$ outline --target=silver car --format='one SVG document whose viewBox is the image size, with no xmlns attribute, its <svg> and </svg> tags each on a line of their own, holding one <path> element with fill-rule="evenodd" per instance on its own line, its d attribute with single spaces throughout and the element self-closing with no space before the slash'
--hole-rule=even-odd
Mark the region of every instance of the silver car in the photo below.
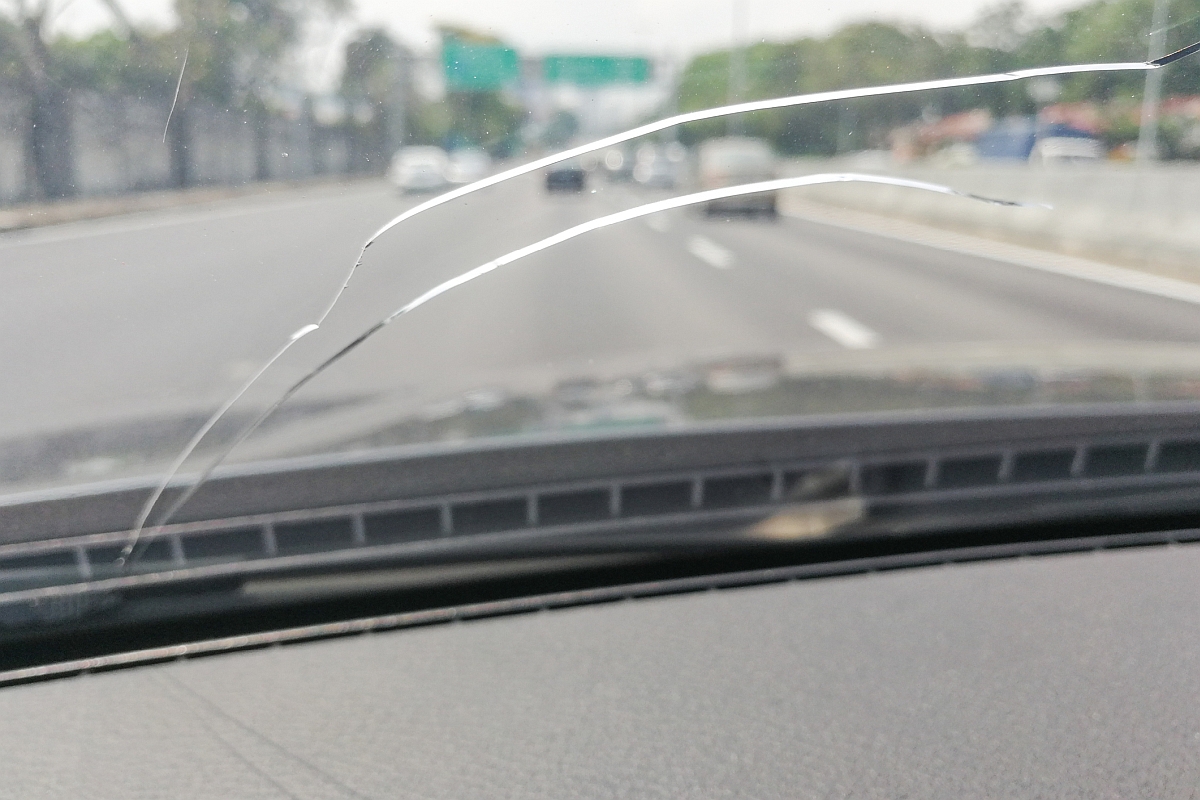
<svg viewBox="0 0 1200 800">
<path fill-rule="evenodd" d="M 438 191 L 447 185 L 447 171 L 450 161 L 445 151 L 435 146 L 408 146 L 397 151 L 392 160 L 388 175 L 390 181 L 403 193 L 417 193 Z"/>
</svg>

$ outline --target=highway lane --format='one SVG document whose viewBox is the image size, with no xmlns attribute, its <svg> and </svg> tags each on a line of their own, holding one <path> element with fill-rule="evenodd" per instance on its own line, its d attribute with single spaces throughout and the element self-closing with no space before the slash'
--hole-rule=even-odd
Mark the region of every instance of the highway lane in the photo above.
<svg viewBox="0 0 1200 800">
<path fill-rule="evenodd" d="M 229 202 L 215 207 L 69 225 L 0 236 L 0 360 L 9 376 L 19 377 L 19 391 L 5 392 L 0 434 L 7 435 L 115 417 L 186 408 L 212 401 L 230 390 L 264 351 L 257 343 L 282 340 L 319 309 L 321 295 L 329 292 L 351 257 L 346 251 L 370 232 L 372 222 L 360 220 L 367 197 L 328 192 L 316 196 Z"/>
<path fill-rule="evenodd" d="M 736 355 L 809 354 L 835 364 L 858 354 L 933 352 L 969 343 L 1037 347 L 1088 346 L 1098 351 L 1122 343 L 1200 344 L 1200 310 L 1192 305 L 986 259 L 798 220 L 711 220 L 681 210 L 595 232 L 485 276 L 397 322 L 296 396 L 297 405 L 369 396 L 374 410 L 352 409 L 329 418 L 323 434 L 329 441 L 460 392 L 486 387 L 542 391 L 559 378 L 593 374 L 605 377 Z M 295 329 L 315 318 L 343 277 L 364 237 L 412 201 L 370 183 L 228 202 L 214 207 L 68 226 L 0 238 L 0 359 L 16 387 L 0 397 L 0 440 L 52 429 L 210 410 Z M 382 315 L 448 276 L 580 221 L 659 196 L 607 185 L 581 196 L 547 196 L 534 179 L 474 197 L 393 232 L 369 252 L 361 273 L 323 329 L 302 341 L 249 398 L 247 408 L 266 400 Z M 245 447 L 246 456 L 276 453 L 289 432 L 277 429 Z"/>
<path fill-rule="evenodd" d="M 49 228 L 0 236 L 0 360 L 10 375 L 20 376 L 20 391 L 6 393 L 0 415 L 0 436 L 114 417 L 147 415 L 208 405 L 226 396 L 293 331 L 315 319 L 340 284 L 367 236 L 392 216 L 418 200 L 399 197 L 381 183 L 290 192 L 223 203 L 210 207 Z M 441 279 L 460 264 L 492 256 L 497 247 L 522 244 L 527 235 L 509 222 L 504 204 L 483 208 L 466 205 L 472 236 L 459 236 L 461 213 L 432 215 L 376 246 L 345 302 L 354 319 L 392 307 L 394 297 Z M 374 281 L 377 272 L 395 271 L 392 283 Z"/>
<path fill-rule="evenodd" d="M 611 378 L 726 357 L 770 355 L 817 357 L 828 367 L 868 349 L 877 363 L 902 354 L 901 368 L 913 366 L 912 356 L 952 359 L 963 344 L 1020 351 L 1007 364 L 1042 351 L 1068 370 L 1080 351 L 1103 362 L 1117 344 L 1182 345 L 1193 363 L 1200 352 L 1187 346 L 1200 341 L 1200 317 L 1195 306 L 990 260 L 796 220 L 708 220 L 681 210 L 596 232 L 485 276 L 399 321 L 305 390 L 313 396 L 336 396 L 354 386 L 378 386 L 375 413 L 359 407 L 321 421 L 329 443 L 457 394 L 490 386 L 541 394 L 563 377 Z M 624 187 L 582 197 L 547 197 L 529 186 L 517 205 L 536 210 L 547 234 L 590 215 L 598 215 L 657 197 Z M 246 454 L 270 455 L 287 434 L 246 449 Z"/>
<path fill-rule="evenodd" d="M 619 359 L 623 355 L 658 353 L 662 363 L 677 363 L 692 357 L 807 350 L 833 352 L 865 345 L 875 349 L 979 342 L 1025 344 L 1133 342 L 1195 343 L 1200 340 L 1200 317 L 1195 306 L 994 261 L 800 221 L 706 220 L 685 212 L 670 212 L 657 220 L 635 221 L 589 235 L 487 276 L 414 315 L 375 346 L 424 375 L 438 372 L 438 365 L 455 364 L 469 377 L 552 361 L 564 369 L 584 369 L 588 359 Z M 530 197 L 527 202 L 544 206 L 548 230 L 569 224 L 581 207 L 596 215 L 647 198 L 625 190 L 590 202 Z M 841 325 L 818 325 L 814 316 L 837 319 Z"/>
<path fill-rule="evenodd" d="M 835 303 L 852 316 L 865 319 L 880 332 L 880 344 L 968 341 L 1046 342 L 1055 341 L 1126 341 L 1195 342 L 1200 320 L 1196 306 L 996 261 L 787 218 L 765 230 L 745 224 L 717 226 L 711 237 L 735 252 L 752 253 L 747 262 L 753 274 L 738 277 L 747 291 L 763 297 L 778 293 L 807 298 L 806 303 Z"/>
</svg>

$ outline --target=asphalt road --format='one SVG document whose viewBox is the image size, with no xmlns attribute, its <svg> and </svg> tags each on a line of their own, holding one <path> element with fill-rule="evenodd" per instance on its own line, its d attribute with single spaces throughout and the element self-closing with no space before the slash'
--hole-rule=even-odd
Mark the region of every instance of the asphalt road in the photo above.
<svg viewBox="0 0 1200 800">
<path fill-rule="evenodd" d="M 787 217 L 775 221 L 709 220 L 681 210 L 595 232 L 499 270 L 436 300 L 393 325 L 296 396 L 300 406 L 369 395 L 392 414 L 459 392 L 491 386 L 533 390 L 570 375 L 609 375 L 727 356 L 779 354 L 834 365 L 954 355 L 981 346 L 1027 352 L 1116 352 L 1132 343 L 1154 344 L 1188 353 L 1200 339 L 1200 310 L 1195 305 L 1006 263 Z M 207 412 L 226 397 L 295 330 L 314 320 L 340 284 L 367 234 L 415 200 L 398 196 L 382 183 L 289 191 L 192 209 L 62 226 L 0 236 L 0 349 L 8 390 L 0 394 L 0 441 L 58 430 Z M 375 320 L 444 279 L 567 226 L 659 196 L 607 185 L 579 196 L 547 196 L 533 179 L 468 198 L 396 229 L 371 249 L 357 277 L 322 330 L 302 340 L 246 400 L 262 403 Z"/>
</svg>

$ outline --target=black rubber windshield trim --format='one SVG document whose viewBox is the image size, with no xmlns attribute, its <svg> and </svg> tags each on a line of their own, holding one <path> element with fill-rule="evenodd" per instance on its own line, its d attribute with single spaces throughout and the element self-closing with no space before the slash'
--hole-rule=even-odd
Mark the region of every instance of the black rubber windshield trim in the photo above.
<svg viewBox="0 0 1200 800">
<path fill-rule="evenodd" d="M 47 664 L 0 672 L 0 687 L 51 680 L 186 659 L 322 640 L 540 611 L 715 590 L 724 590 L 886 571 L 982 561 L 1140 547 L 1183 545 L 1200 542 L 1200 528 L 1046 540 L 924 551 L 703 576 L 650 581 L 606 587 L 568 591 L 345 620 L 249 634 L 244 634 Z"/>
</svg>

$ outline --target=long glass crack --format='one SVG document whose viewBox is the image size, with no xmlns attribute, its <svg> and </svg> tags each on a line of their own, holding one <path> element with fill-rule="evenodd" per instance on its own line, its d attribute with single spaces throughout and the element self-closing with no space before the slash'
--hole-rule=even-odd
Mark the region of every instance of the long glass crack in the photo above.
<svg viewBox="0 0 1200 800">
<path fill-rule="evenodd" d="M 175 109 L 178 103 L 179 96 L 188 59 L 189 49 L 185 48 L 185 52 L 183 58 L 181 68 L 170 109 L 164 127 L 162 142 L 166 142 L 170 123 Z"/>
<path fill-rule="evenodd" d="M 372 244 L 396 226 L 428 210 L 501 183 L 577 157 L 683 124 L 753 112 L 855 99 L 1011 82 L 1037 77 L 1086 73 L 1155 70 L 1200 51 L 1199 42 L 1152 61 L 1105 63 L 1045 67 L 992 74 L 831 91 L 760 100 L 678 114 L 523 164 L 433 198 L 394 217 L 366 240 L 344 280 L 316 320 L 295 333 L 205 423 L 189 441 L 141 508 L 130 538 L 117 560 L 121 565 L 134 562 L 142 534 L 159 502 L 187 459 L 221 418 L 297 340 L 319 328 L 337 305 Z M 776 180 L 701 192 L 647 204 L 578 225 L 495 259 L 434 287 L 365 330 L 361 334 L 289 387 L 279 398 L 241 430 L 171 504 L 155 525 L 160 527 L 168 523 L 227 456 L 298 390 L 397 318 L 440 295 L 507 264 L 593 230 L 662 211 L 723 198 L 806 185 L 851 181 L 896 185 L 1007 205 L 1021 204 L 973 195 L 935 184 L 878 176 L 845 173 Z"/>
</svg>

